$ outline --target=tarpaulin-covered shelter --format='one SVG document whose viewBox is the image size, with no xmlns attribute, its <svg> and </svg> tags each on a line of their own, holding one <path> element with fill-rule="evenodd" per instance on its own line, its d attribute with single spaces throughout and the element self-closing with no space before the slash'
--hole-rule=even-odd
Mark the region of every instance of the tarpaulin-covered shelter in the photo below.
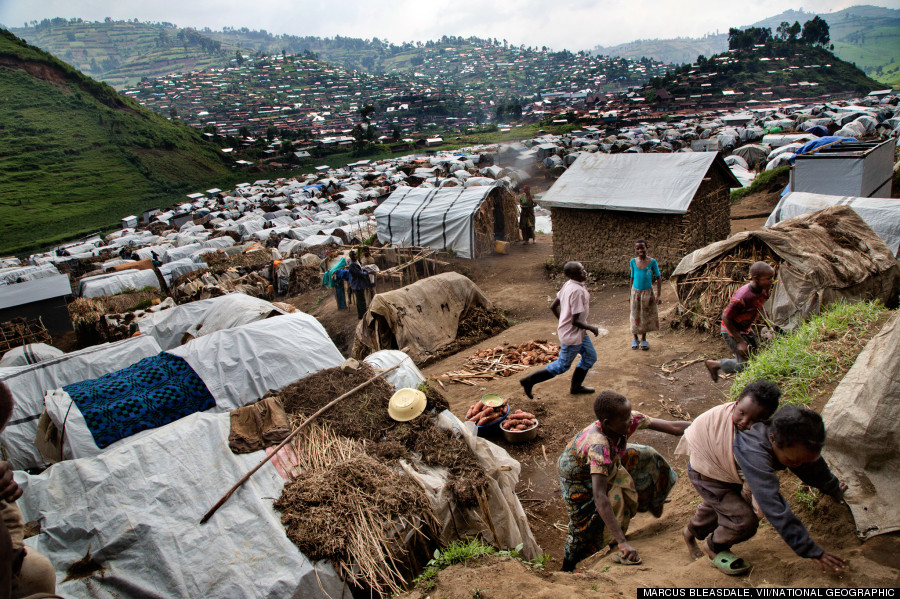
<svg viewBox="0 0 900 599">
<path fill-rule="evenodd" d="M 380 293 L 373 298 L 368 311 L 356 328 L 353 354 L 358 360 L 376 350 L 404 348 L 413 360 L 418 363 L 424 362 L 455 339 L 461 317 L 474 306 L 492 308 L 491 302 L 471 280 L 457 272 L 448 272 L 426 278 L 397 290 Z"/>
<path fill-rule="evenodd" d="M 160 347 L 154 339 L 148 336 L 140 336 L 121 341 L 94 346 L 26 366 L 4 369 L 0 373 L 0 378 L 10 387 L 14 400 L 14 408 L 8 425 L 0 434 L 0 447 L 6 459 L 18 470 L 43 466 L 46 462 L 35 445 L 35 439 L 44 406 L 44 396 L 47 391 L 86 379 L 98 377 L 124 368 L 160 351 Z"/>
<path fill-rule="evenodd" d="M 214 332 L 120 370 L 92 380 L 85 380 L 50 391 L 45 395 L 45 407 L 50 420 L 61 433 L 61 455 L 64 459 L 92 456 L 135 435 L 154 429 L 198 411 L 228 411 L 258 400 L 269 390 L 276 390 L 319 370 L 340 365 L 343 358 L 320 323 L 313 317 L 301 312 L 280 316 Z"/>
<path fill-rule="evenodd" d="M 554 258 L 558 265 L 575 259 L 594 272 L 627 272 L 635 240 L 642 237 L 649 242 L 652 254 L 664 269 L 674 267 L 685 254 L 713 240 L 724 239 L 730 231 L 730 188 L 741 186 L 718 153 L 582 154 L 542 197 L 541 206 L 550 208 L 553 225 Z"/>
<path fill-rule="evenodd" d="M 486 186 L 431 188 L 400 187 L 378 205 L 374 213 L 377 221 L 377 234 L 380 242 L 397 246 L 421 246 L 450 251 L 463 258 L 476 258 L 493 251 L 496 240 L 515 241 L 520 239 L 518 227 L 518 209 L 514 195 L 501 185 Z"/>
<path fill-rule="evenodd" d="M 836 205 L 850 206 L 885 242 L 896 257 L 900 257 L 900 202 L 891 198 L 839 196 L 802 192 L 790 192 L 781 199 L 765 223 L 765 227 L 770 227 L 786 219 Z"/>
<path fill-rule="evenodd" d="M 895 314 L 866 346 L 835 390 L 822 412 L 827 432 L 827 442 L 823 453 L 836 476 L 849 486 L 845 496 L 855 521 L 858 535 L 863 539 L 900 530 L 900 507 L 897 502 L 900 492 L 900 447 L 897 443 L 900 427 L 900 354 L 900 314 Z"/>
<path fill-rule="evenodd" d="M 783 221 L 773 227 L 738 233 L 725 240 L 708 245 L 685 256 L 672 275 L 680 305 L 686 310 L 686 315 L 696 326 L 717 330 L 722 312 L 734 291 L 749 280 L 749 267 L 754 262 L 762 259 L 776 268 L 776 283 L 764 308 L 767 320 L 778 327 L 791 329 L 824 306 L 838 300 L 854 301 L 878 299 L 888 305 L 896 305 L 900 286 L 900 264 L 886 244 L 851 207 L 835 206 L 829 208 Z"/>
</svg>

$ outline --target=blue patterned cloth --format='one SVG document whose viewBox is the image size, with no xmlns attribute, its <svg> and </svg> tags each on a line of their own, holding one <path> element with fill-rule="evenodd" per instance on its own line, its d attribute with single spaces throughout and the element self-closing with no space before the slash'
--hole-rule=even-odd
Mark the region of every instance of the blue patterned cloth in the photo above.
<svg viewBox="0 0 900 599">
<path fill-rule="evenodd" d="M 163 352 L 155 356 L 148 357 L 126 368 L 95 379 L 84 381 L 63 387 L 80 410 L 97 446 L 102 449 L 119 440 L 145 430 L 159 427 L 196 412 L 203 411 L 216 406 L 215 400 L 204 383 L 183 358 Z"/>
</svg>

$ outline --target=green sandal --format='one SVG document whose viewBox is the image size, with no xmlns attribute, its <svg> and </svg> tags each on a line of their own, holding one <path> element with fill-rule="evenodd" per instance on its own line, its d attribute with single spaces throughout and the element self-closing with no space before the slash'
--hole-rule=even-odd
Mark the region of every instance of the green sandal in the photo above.
<svg viewBox="0 0 900 599">
<path fill-rule="evenodd" d="M 718 569 L 727 575 L 734 576 L 745 573 L 752 568 L 744 559 L 737 556 L 729 551 L 721 551 L 713 558 L 709 558 L 710 564 Z"/>
</svg>

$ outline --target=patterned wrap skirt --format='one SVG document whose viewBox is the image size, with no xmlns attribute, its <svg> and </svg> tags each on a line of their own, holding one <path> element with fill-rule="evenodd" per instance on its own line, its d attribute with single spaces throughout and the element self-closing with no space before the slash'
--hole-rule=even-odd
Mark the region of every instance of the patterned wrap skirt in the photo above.
<svg viewBox="0 0 900 599">
<path fill-rule="evenodd" d="M 621 456 L 618 468 L 609 479 L 608 496 L 617 521 L 624 534 L 636 513 L 648 511 L 659 518 L 662 513 L 664 503 L 678 476 L 662 456 L 652 447 L 629 443 Z M 577 563 L 609 545 L 614 540 L 596 509 L 593 498 L 592 481 L 590 477 L 573 479 L 568 476 L 574 464 L 567 450 L 560 456 L 558 464 L 563 499 L 569 515 L 568 531 L 565 548 L 565 559 Z"/>
<path fill-rule="evenodd" d="M 655 295 L 652 288 L 645 290 L 638 290 L 632 287 L 631 291 L 630 308 L 630 326 L 632 334 L 642 334 L 659 329 L 658 307 Z"/>
</svg>

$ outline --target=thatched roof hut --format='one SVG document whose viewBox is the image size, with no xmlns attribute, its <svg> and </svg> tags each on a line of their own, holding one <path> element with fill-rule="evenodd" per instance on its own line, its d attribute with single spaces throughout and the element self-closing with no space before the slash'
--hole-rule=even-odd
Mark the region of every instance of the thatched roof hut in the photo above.
<svg viewBox="0 0 900 599">
<path fill-rule="evenodd" d="M 888 305 L 896 304 L 900 287 L 900 264 L 886 244 L 851 207 L 834 206 L 826 209 L 788 219 L 770 228 L 739 233 L 695 251 L 681 261 L 672 276 L 680 305 L 685 311 L 685 322 L 703 329 L 717 330 L 721 314 L 734 292 L 749 280 L 749 268 L 754 261 L 764 260 L 776 268 L 776 283 L 764 309 L 766 319 L 777 327 L 790 329 L 831 302 L 842 299 L 850 301 L 878 299 Z"/>
</svg>

